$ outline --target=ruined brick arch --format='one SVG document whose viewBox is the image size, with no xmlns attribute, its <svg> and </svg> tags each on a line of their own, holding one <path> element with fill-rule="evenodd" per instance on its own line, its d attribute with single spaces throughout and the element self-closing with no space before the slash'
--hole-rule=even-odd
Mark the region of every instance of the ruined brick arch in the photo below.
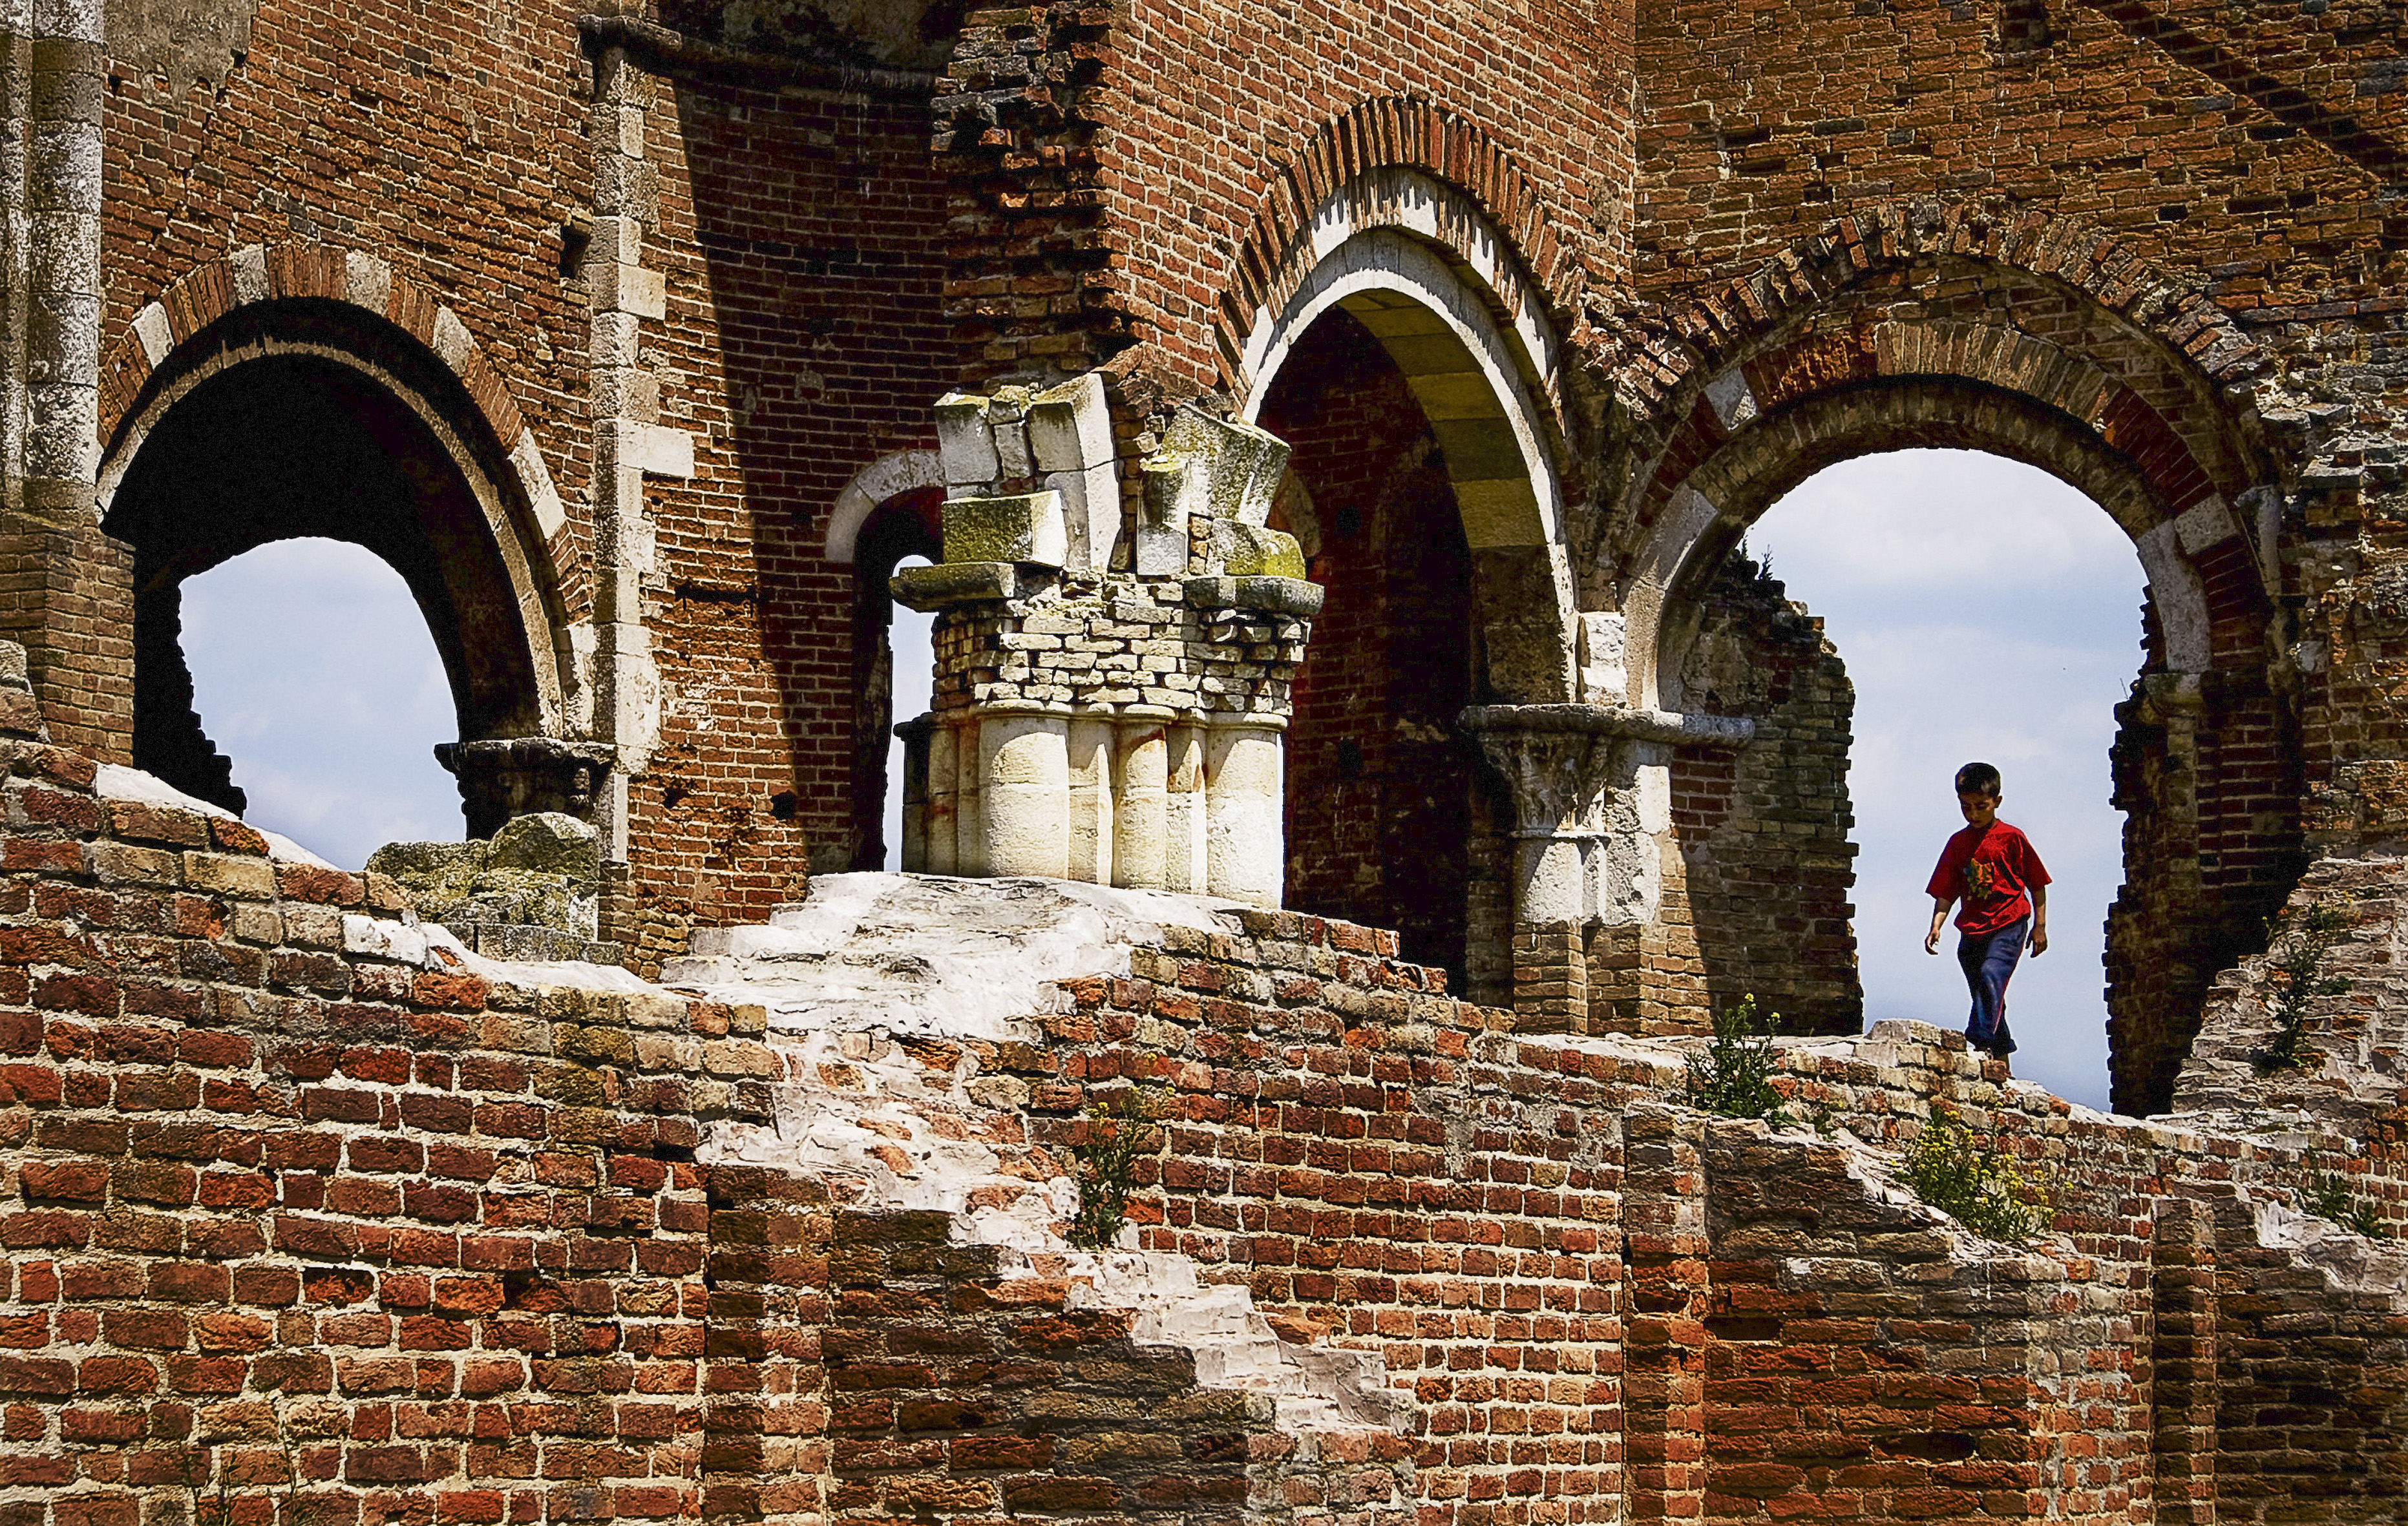
<svg viewBox="0 0 2408 1526">
<path fill-rule="evenodd" d="M 2150 584 L 2146 654 L 2113 748 L 2114 804 L 2125 812 L 2125 883 L 2107 917 L 2108 1034 L 2119 1108 L 2163 1108 L 2214 973 L 2256 941 L 2302 866 L 2300 685 L 2287 658 L 2291 618 L 2272 593 L 2283 471 L 2241 399 L 2257 359 L 2212 307 L 2150 280 L 2132 264 L 2072 237 L 1976 257 L 1977 237 L 1943 237 L 1943 223 L 1842 259 L 1811 301 L 1812 264 L 1786 264 L 1750 290 L 1756 321 L 1693 352 L 1687 370 L 1641 417 L 1629 491 L 1605 508 L 1583 597 L 1622 617 L 1629 704 L 1689 709 L 1681 681 L 1712 578 L 1744 529 L 1799 480 L 1845 458 L 1912 446 L 1980 449 L 2038 465 L 2088 494 L 2130 535 Z"/>
<path fill-rule="evenodd" d="M 2245 381 L 2267 364 L 2267 356 L 2212 299 L 2167 277 L 2128 243 L 2077 215 L 2000 202 L 1924 200 L 1864 207 L 1773 253 L 1747 276 L 1688 294 L 1670 306 L 1658 328 L 1634 341 L 1645 363 L 1624 366 L 1621 386 L 1636 410 L 1658 418 L 1676 416 L 1692 403 L 1708 379 L 1870 278 L 1942 256 L 1972 265 L 2015 270 L 2062 285 L 2152 335 L 2216 388 Z"/>
<path fill-rule="evenodd" d="M 1685 307 L 1675 321 L 1699 340 L 1670 389 L 1655 399 L 1635 436 L 1645 458 L 1626 493 L 1601 513 L 1584 596 L 1620 609 L 1627 623 L 1633 703 L 1670 703 L 1687 602 L 1750 521 L 1804 477 L 1846 456 L 1918 445 L 1984 449 L 2036 464 L 2084 490 L 2130 535 L 2148 572 L 2169 670 L 2196 674 L 2232 661 L 2263 663 L 2263 642 L 2230 650 L 2244 625 L 2267 618 L 2279 470 L 2229 391 L 2258 366 L 2257 353 L 2211 303 L 2152 279 L 2134 259 L 2066 220 L 2028 219 L 2009 237 L 1990 223 L 1868 214 L 1788 253 L 1718 300 Z M 1756 318 L 1744 331 L 1728 320 L 1734 309 Z"/>
<path fill-rule="evenodd" d="M 1424 237 L 1472 272 L 1506 328 L 1525 328 L 1532 349 L 1548 351 L 1539 380 L 1553 398 L 1555 339 L 1580 307 L 1582 267 L 1570 244 L 1556 233 L 1536 184 L 1481 127 L 1418 98 L 1385 97 L 1364 101 L 1325 123 L 1304 147 L 1268 173 L 1265 198 L 1239 248 L 1213 319 L 1224 384 L 1238 397 L 1257 392 L 1266 378 L 1249 343 L 1263 331 L 1266 318 L 1284 308 L 1335 243 L 1372 226 L 1403 227 Z"/>
<path fill-rule="evenodd" d="M 305 246 L 241 250 L 193 271 L 138 314 L 104 361 L 104 454 L 97 492 L 104 526 L 136 549 L 136 739 L 182 788 L 239 806 L 194 717 L 172 715 L 189 686 L 175 638 L 177 590 L 184 578 L 274 539 L 310 535 L 356 542 L 395 567 L 420 604 L 451 679 L 462 740 L 568 736 L 574 725 L 562 677 L 570 668 L 570 635 L 552 540 L 566 532 L 566 515 L 531 433 L 456 315 L 370 255 Z M 314 430 L 329 449 L 369 464 L 376 485 L 351 502 L 298 436 Z M 228 484 L 256 461 L 277 491 L 251 505 Z M 222 438 L 233 423 L 280 447 L 244 457 Z"/>
</svg>

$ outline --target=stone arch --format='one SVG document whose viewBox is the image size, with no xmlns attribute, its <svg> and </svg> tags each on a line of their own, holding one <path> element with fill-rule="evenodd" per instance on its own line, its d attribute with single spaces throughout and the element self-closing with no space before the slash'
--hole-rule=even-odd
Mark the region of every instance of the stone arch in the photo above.
<svg viewBox="0 0 2408 1526">
<path fill-rule="evenodd" d="M 1544 702 L 1574 699 L 1570 661 L 1570 584 L 1564 552 L 1563 443 L 1552 406 L 1561 344 L 1553 321 L 1477 208 L 1453 189 L 1410 169 L 1385 168 L 1339 189 L 1316 211 L 1287 264 L 1307 264 L 1276 308 L 1260 308 L 1240 347 L 1240 416 L 1254 422 L 1284 360 L 1324 314 L 1341 309 L 1369 331 L 1406 378 L 1437 435 L 1475 562 L 1475 600 L 1486 649 L 1483 684 L 1495 699 Z"/>
<path fill-rule="evenodd" d="M 185 789 L 222 797 L 231 788 L 189 710 L 175 716 L 177 692 L 190 695 L 175 637 L 177 592 L 183 578 L 267 541 L 303 534 L 355 541 L 396 567 L 422 606 L 451 678 L 463 743 L 566 737 L 574 728 L 573 643 L 552 544 L 566 532 L 566 515 L 532 435 L 457 316 L 371 256 L 308 246 L 266 250 L 255 246 L 194 271 L 138 313 L 104 364 L 104 451 L 97 503 L 105 529 L 136 548 L 136 644 L 154 669 L 149 690 L 137 671 L 136 737 Z M 194 470 L 260 471 L 294 492 L 308 471 L 306 449 L 242 455 L 226 432 L 279 442 L 288 426 L 317 429 L 329 447 L 369 464 L 376 482 L 354 505 L 321 492 L 314 507 L 226 509 Z"/>
<path fill-rule="evenodd" d="M 1456 970 L 1476 992 L 1493 990 L 1507 940 L 1480 908 L 1497 898 L 1507 847 L 1455 722 L 1466 705 L 1570 702 L 1577 697 L 1570 661 L 1570 585 L 1564 544 L 1563 446 L 1553 406 L 1562 346 L 1539 287 L 1474 201 L 1414 168 L 1388 164 L 1333 189 L 1298 229 L 1267 302 L 1234 346 L 1240 416 L 1289 436 L 1298 449 L 1282 507 L 1318 547 L 1312 568 L 1333 589 L 1297 686 L 1297 720 L 1290 734 L 1290 868 L 1297 891 L 1320 910 L 1398 927 L 1414 957 Z M 1357 461 L 1325 412 L 1363 408 L 1402 424 L 1383 466 Z M 1386 840 L 1398 821 L 1412 823 L 1412 852 Z M 1356 501 L 1338 501 L 1322 471 L 1334 471 Z M 1344 866 L 1375 862 L 1384 866 L 1369 877 Z M 1356 799 L 1376 794 L 1380 806 L 1367 817 Z"/>
<path fill-rule="evenodd" d="M 1680 679 L 1705 589 L 1747 525 L 1798 481 L 1845 457 L 1912 446 L 1978 449 L 2036 464 L 2088 494 L 2130 535 L 2150 584 L 2147 654 L 2114 750 L 2116 802 L 2126 809 L 2126 886 L 2109 918 L 2110 1040 L 2116 1105 L 2133 1112 L 2164 1107 L 2210 979 L 2255 939 L 2301 865 L 2299 685 L 2274 551 L 2283 498 L 2279 470 L 2244 402 L 2259 357 L 2212 303 L 2155 278 L 2133 254 L 2066 220 L 1984 221 L 1977 208 L 1928 207 L 1859 215 L 1711 298 L 1684 306 L 1662 333 L 1684 336 L 1625 375 L 1627 491 L 1601 510 L 1584 566 L 1583 601 L 1620 624 L 1625 703 L 1678 711 L 1690 704 Z"/>
<path fill-rule="evenodd" d="M 945 480 L 938 452 L 926 449 L 891 452 L 861 470 L 839 492 L 830 516 L 824 539 L 826 560 L 836 564 L 853 564 L 857 544 L 866 522 L 882 506 L 899 496 L 920 490 L 942 489 Z"/>
</svg>

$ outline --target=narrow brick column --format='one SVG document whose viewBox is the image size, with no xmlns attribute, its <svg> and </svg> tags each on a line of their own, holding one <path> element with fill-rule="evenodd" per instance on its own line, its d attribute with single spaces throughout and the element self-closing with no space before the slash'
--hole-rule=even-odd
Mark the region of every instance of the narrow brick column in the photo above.
<svg viewBox="0 0 2408 1526">
<path fill-rule="evenodd" d="M 1710 1294 L 1702 1119 L 1653 1105 L 1635 1107 L 1624 1119 L 1627 1179 L 1624 1212 L 1628 1302 L 1624 1376 L 1628 1518 L 1635 1521 L 1698 1519 L 1704 1514 L 1706 1317 Z"/>
<path fill-rule="evenodd" d="M 2206 1205 L 2188 1199 L 2161 1200 L 2156 1206 L 2150 1277 L 2153 1314 L 2149 1345 L 2155 1519 L 2160 1526 L 2207 1526 L 2215 1519 L 2216 1387 L 2216 1268 L 2213 1216 Z"/>
<path fill-rule="evenodd" d="M 708 1318 L 700 1355 L 704 1378 L 699 1469 L 700 1517 L 710 1526 L 819 1522 L 825 1519 L 829 1413 L 822 1338 L 832 1315 L 828 1279 L 835 1222 L 824 1182 L 765 1168 L 723 1164 L 710 1168 Z"/>
</svg>

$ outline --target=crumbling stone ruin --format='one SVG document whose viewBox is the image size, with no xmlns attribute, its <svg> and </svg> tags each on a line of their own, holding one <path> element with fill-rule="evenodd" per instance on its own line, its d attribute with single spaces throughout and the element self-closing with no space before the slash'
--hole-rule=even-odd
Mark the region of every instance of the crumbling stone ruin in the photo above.
<svg viewBox="0 0 2408 1526">
<path fill-rule="evenodd" d="M 576 1520 L 879 1526 L 1054 1520 L 1542 1526 L 1650 1520 L 2392 1521 L 2408 1487 L 2408 1210 L 2400 1075 L 2408 722 L 2397 698 L 2408 449 L 2402 14 L 2392 0 L 1702 4 L 870 5 L 843 0 L 0 1 L 0 1505 L 7 1526 L 494 1526 Z M 1846 655 L 1735 548 L 1768 505 L 1832 461 L 1908 445 L 1988 449 L 2073 483 L 2128 532 L 2150 579 L 2142 659 L 2113 759 L 2128 873 L 2108 925 L 2114 1116 L 2056 1100 L 1921 1024 L 1863 1026 L 1849 908 Z M 395 845 L 355 872 L 250 827 L 179 649 L 182 581 L 266 542 L 305 535 L 364 545 L 410 585 L 452 680 L 465 844 Z M 2035 1234 L 1992 1241 L 1924 1199 L 1908 1162 L 1954 1137 L 2037 1187 Z M 1712 1017 L 1748 992 L 1786 1012 L 1769 1118 L 1696 1106 Z M 898 716 L 886 630 L 898 603 L 936 614 L 934 706 Z"/>
</svg>

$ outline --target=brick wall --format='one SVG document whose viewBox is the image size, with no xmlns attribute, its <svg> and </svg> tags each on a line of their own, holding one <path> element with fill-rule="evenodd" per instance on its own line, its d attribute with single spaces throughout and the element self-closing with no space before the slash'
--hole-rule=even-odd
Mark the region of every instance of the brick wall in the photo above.
<svg viewBox="0 0 2408 1526">
<path fill-rule="evenodd" d="M 797 893 L 807 872 L 851 869 L 862 820 L 856 795 L 856 593 L 853 568 L 826 558 L 827 518 L 848 480 L 887 454 L 934 444 L 931 405 L 953 379 L 955 349 L 940 307 L 944 188 L 929 164 L 925 102 L 802 89 L 750 88 L 694 77 L 657 81 L 647 118 L 648 158 L 658 173 L 661 219 L 652 257 L 667 273 L 669 315 L 652 354 L 665 421 L 695 435 L 696 477 L 651 493 L 663 572 L 646 602 L 664 687 L 662 743 L 648 775 L 634 785 L 630 852 L 644 902 L 658 901 L 707 926 L 752 921 Z"/>
<path fill-rule="evenodd" d="M 1755 719 L 1755 738 L 1738 749 L 1680 749 L 1672 760 L 1672 820 L 1680 849 L 1644 966 L 1633 1031 L 1679 1031 L 1703 1004 L 1720 1009 L 1753 992 L 1760 1014 L 1781 1013 L 1784 1033 L 1854 1034 L 1864 1026 L 1850 902 L 1853 818 L 1846 783 L 1854 694 L 1839 655 L 1822 633 L 1821 622 L 1784 596 L 1783 585 L 1742 559 L 1734 559 L 1717 578 L 1683 686 L 1698 709 Z"/>
<path fill-rule="evenodd" d="M 1912 1023 L 1783 1050 L 1796 1108 L 1838 1132 L 1818 1140 L 1662 1107 L 1678 1088 L 1677 1052 L 1617 1040 L 1512 1035 L 1505 1015 L 1447 1000 L 1427 973 L 1388 958 L 1388 935 L 1284 913 L 1246 913 L 1244 937 L 1168 931 L 1162 949 L 1136 951 L 1126 977 L 1070 983 L 1076 1009 L 1045 1020 L 1054 1050 L 1002 1058 L 1034 1083 L 1039 1112 L 1064 1120 L 1096 1088 L 1158 1076 L 1179 1090 L 1137 1242 L 1193 1256 L 1213 1279 L 1243 1284 L 1275 1323 L 1383 1354 L 1392 1381 L 1420 1397 L 1414 1489 L 1440 1519 L 1494 1522 L 1690 1515 L 1715 1521 L 1871 1516 L 2172 1520 L 2173 1502 L 2211 1471 L 2224 1510 L 2251 1519 L 2279 1497 L 2322 1519 L 2376 1519 L 2395 1502 L 2399 1431 L 2332 1398 L 2408 1361 L 2383 1320 L 2401 1295 L 2341 1237 L 2269 1238 L 2314 1163 L 2298 1144 L 2106 1118 L 2017 1086 L 1947 1034 Z M 2026 1250 L 1976 1247 L 1880 1178 L 1859 1141 L 1890 1149 L 1914 1135 L 1937 1102 L 2052 1183 L 2055 1235 Z M 2285 1445 L 2244 1421 L 2230 1436 L 2189 1429 L 2197 1405 L 2295 1391 L 2310 1406 L 2275 1421 Z M 2286 1367 L 2251 1334 L 2307 1310 L 2337 1337 L 2311 1365 Z M 2401 1223 L 2397 1159 L 2354 1162 L 2349 1180 L 2387 1226 Z M 2349 1158 L 2344 1138 L 2312 1137 L 2326 1161 Z M 2241 1461 L 2202 1469 L 2198 1455 L 2229 1448 Z M 2223 1344 L 2182 1344 L 2205 1319 Z"/>
<path fill-rule="evenodd" d="M 9 1507 L 31 1526 L 136 1521 L 185 1506 L 184 1478 L 228 1481 L 242 1511 L 338 1519 L 757 1519 L 1125 1515 L 1164 1521 L 1255 1514 L 1499 1523 L 1686 1516 L 1716 1522 L 1874 1514 L 2129 1520 L 2184 1498 L 2243 1519 L 2370 1519 L 2395 1506 L 2401 1432 L 2347 1396 L 2395 1388 L 2404 1367 L 2395 1254 L 2299 1215 L 2303 1140 L 2105 1118 L 2048 1098 L 1918 1024 L 1785 1048 L 1785 1084 L 1828 1135 L 1705 1119 L 1679 1108 L 1677 1046 L 1510 1032 L 1510 1015 L 1455 1001 L 1386 934 L 1283 912 L 1225 913 L 1128 951 L 1126 975 L 1068 980 L 1023 1042 L 910 1040 L 894 1062 L 963 1084 L 917 1105 L 938 1139 L 996 1141 L 1003 1174 L 1058 1171 L 1095 1091 L 1158 1078 L 1176 1098 L 1132 1207 L 1136 1246 L 1248 1291 L 1254 1312 L 1297 1345 L 1379 1355 L 1404 1429 L 1299 1427 L 1270 1395 L 1198 1383 L 1197 1348 L 1141 1335 L 1092 1262 L 982 1243 L 969 1217 L 882 1206 L 873 1177 L 833 1159 L 807 1171 L 737 1162 L 725 1136 L 862 1082 L 807 1062 L 878 1048 L 867 1032 L 766 1032 L 763 1009 L 657 991 L 545 986 L 524 966 L 466 963 L 407 921 L 389 884 L 269 857 L 239 823 L 136 798 L 77 756 L 33 741 L 30 695 L 0 685 L 8 751 L 0 863 L 0 1378 Z M 1885 1162 L 1938 1100 L 2055 1180 L 2054 1235 L 2025 1248 L 1979 1243 L 1884 1183 Z M 2308 1129 L 2386 1228 L 2408 1223 L 2397 1161 Z"/>
<path fill-rule="evenodd" d="M 29 1526 L 117 1526 L 223 1505 L 235 1519 L 437 1521 L 889 1519 L 895 1510 L 1078 1512 L 1110 1505 L 1152 1521 L 1234 1505 L 1259 1475 L 1273 1519 L 1290 1513 L 1278 1471 L 1294 1448 L 1257 1400 L 1196 1393 L 1192 1362 L 1130 1345 L 1127 1312 L 1067 1310 L 1064 1282 L 997 1277 L 993 1248 L 953 1248 L 948 1216 L 845 1209 L 821 1180 L 710 1159 L 712 1129 L 769 1119 L 784 1060 L 764 1036 L 764 1013 L 606 978 L 595 988 L 535 983 L 532 967 L 470 963 L 413 925 L 393 883 L 277 858 L 240 822 L 125 795 L 83 758 L 32 739 L 37 714 L 22 685 L 0 685 L 7 827 L 0 831 L 0 1507 Z"/>
</svg>

